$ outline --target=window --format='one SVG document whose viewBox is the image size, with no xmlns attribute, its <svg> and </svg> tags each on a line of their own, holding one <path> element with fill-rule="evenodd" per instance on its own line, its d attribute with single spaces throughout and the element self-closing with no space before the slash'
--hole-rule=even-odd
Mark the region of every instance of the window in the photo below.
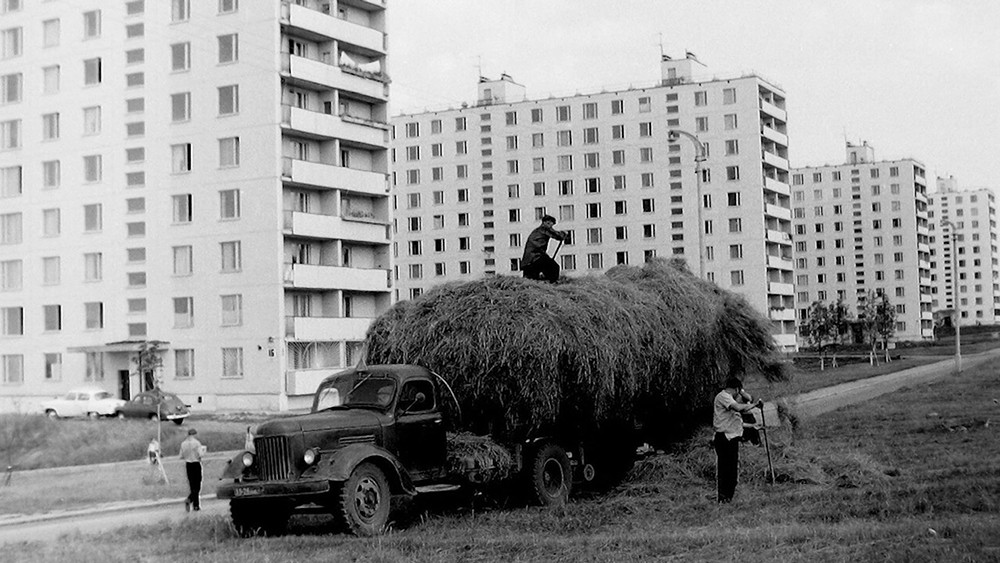
<svg viewBox="0 0 1000 563">
<path fill-rule="evenodd" d="M 83 108 L 83 135 L 95 135 L 100 133 L 102 128 L 102 113 L 100 105 Z"/>
<path fill-rule="evenodd" d="M 623 100 L 619 99 L 611 100 L 611 113 L 614 115 L 622 114 L 624 110 Z"/>
<path fill-rule="evenodd" d="M 641 179 L 641 187 L 645 188 L 649 188 L 654 187 L 654 176 L 652 172 L 646 172 L 641 174 L 640 181 Z"/>
<path fill-rule="evenodd" d="M 3 384 L 19 384 L 23 383 L 23 355 L 19 354 L 6 354 L 1 356 L 2 360 L 3 376 Z"/>
<path fill-rule="evenodd" d="M 61 74 L 60 65 L 52 65 L 43 67 L 43 94 L 54 94 L 59 92 L 60 88 L 60 78 Z"/>
<path fill-rule="evenodd" d="M 238 0 L 219 0 L 218 10 L 220 14 L 230 13 L 238 11 Z"/>
<path fill-rule="evenodd" d="M 0 167 L 0 198 L 17 197 L 21 195 L 23 191 L 22 182 L 22 170 L 21 166 Z"/>
<path fill-rule="evenodd" d="M 570 106 L 556 106 L 556 122 L 563 122 L 571 120 L 571 110 Z"/>
<path fill-rule="evenodd" d="M 601 217 L 601 204 L 598 202 L 594 202 L 585 204 L 586 214 L 587 219 L 596 219 Z"/>
<path fill-rule="evenodd" d="M 709 130 L 709 124 L 708 117 L 697 117 L 695 120 L 695 128 L 697 132 L 705 132 Z"/>
<path fill-rule="evenodd" d="M 9 149 L 20 148 L 21 144 L 21 119 L 13 120 L 0 122 L 0 149 Z"/>
<path fill-rule="evenodd" d="M 60 19 L 50 19 L 42 22 L 43 30 L 43 47 L 51 47 L 58 46 L 60 42 Z"/>
<path fill-rule="evenodd" d="M 85 316 L 85 329 L 99 329 L 103 328 L 103 303 L 99 302 L 84 302 Z"/>
<path fill-rule="evenodd" d="M 2 336 L 18 336 L 23 335 L 23 307 L 5 307 L 0 309 L 0 321 L 2 321 Z"/>
<path fill-rule="evenodd" d="M 645 147 L 640 149 L 640 162 L 647 163 L 653 161 L 653 149 L 651 148 Z"/>
<path fill-rule="evenodd" d="M 103 223 L 102 212 L 102 204 L 88 204 L 84 206 L 84 232 L 98 232 L 102 230 Z"/>
<path fill-rule="evenodd" d="M 171 116 L 172 122 L 184 122 L 190 120 L 191 116 L 191 92 L 184 92 L 182 93 L 171 94 Z"/>
<path fill-rule="evenodd" d="M 21 260 L 8 260 L 0 262 L 0 291 L 18 291 L 22 289 L 23 285 L 23 264 Z"/>
<path fill-rule="evenodd" d="M 573 180 L 560 180 L 558 183 L 559 195 L 564 196 L 568 196 L 573 194 Z"/>
<path fill-rule="evenodd" d="M 562 130 L 557 132 L 557 146 L 572 146 L 572 132 L 569 130 Z"/>
<path fill-rule="evenodd" d="M 0 58 L 4 59 L 16 57 L 22 55 L 22 28 L 16 27 L 0 31 Z"/>
<path fill-rule="evenodd" d="M 505 122 L 507 126 L 512 126 L 517 124 L 517 115 L 516 111 L 509 111 L 505 113 Z"/>
<path fill-rule="evenodd" d="M 596 119 L 598 116 L 598 106 L 596 102 L 589 102 L 583 104 L 583 119 Z"/>
<path fill-rule="evenodd" d="M 48 332 L 60 331 L 62 327 L 61 322 L 61 305 L 43 305 L 43 322 L 44 330 Z"/>
<path fill-rule="evenodd" d="M 734 139 L 730 140 L 725 140 L 725 155 L 729 156 L 739 154 L 739 149 L 738 140 Z"/>
<path fill-rule="evenodd" d="M 227 35 L 221 35 L 218 37 L 219 41 L 219 64 L 230 63 L 236 62 L 239 58 L 239 36 L 233 32 Z"/>
<path fill-rule="evenodd" d="M 730 259 L 734 259 L 734 260 L 743 258 L 743 244 L 731 244 L 730 247 Z"/>
<path fill-rule="evenodd" d="M 54 208 L 52 209 L 45 209 L 42 211 L 43 227 L 43 237 L 55 237 L 60 235 L 61 231 L 61 214 L 59 208 Z"/>
<path fill-rule="evenodd" d="M 739 166 L 726 166 L 726 174 L 727 180 L 734 181 L 740 179 L 740 173 Z"/>
<path fill-rule="evenodd" d="M 742 222 L 741 218 L 731 218 L 728 220 L 729 232 L 732 233 L 738 233 L 742 232 Z"/>
<path fill-rule="evenodd" d="M 231 115 L 239 112 L 239 89 L 238 85 L 226 85 L 218 88 L 218 111 L 220 116 L 225 115 Z"/>
<path fill-rule="evenodd" d="M 559 213 L 559 220 L 564 222 L 569 221 L 573 221 L 575 218 L 575 210 L 574 205 L 570 204 L 568 205 L 560 205 L 558 213 Z"/>
<path fill-rule="evenodd" d="M 16 73 L 0 76 L 0 104 L 16 103 L 21 101 L 22 97 L 22 73 Z"/>
<path fill-rule="evenodd" d="M 99 155 L 90 155 L 84 157 L 84 179 L 88 182 L 99 182 L 102 178 L 102 157 Z"/>
<path fill-rule="evenodd" d="M 725 114 L 724 117 L 724 129 L 729 130 L 733 130 L 737 129 L 738 125 L 737 118 L 737 114 Z"/>
<path fill-rule="evenodd" d="M 243 368 L 243 348 L 239 347 L 228 347 L 222 349 L 223 366 L 222 375 L 224 377 L 234 378 L 243 377 L 244 373 Z"/>
<path fill-rule="evenodd" d="M 191 64 L 191 46 L 190 42 L 170 44 L 171 62 L 171 70 L 174 72 L 180 72 L 190 70 Z"/>
<path fill-rule="evenodd" d="M 84 85 L 94 85 L 102 83 L 102 61 L 99 57 L 84 60 Z"/>
<path fill-rule="evenodd" d="M 192 171 L 192 147 L 191 143 L 177 144 L 171 145 L 172 163 L 172 173 L 186 173 Z"/>
<path fill-rule="evenodd" d="M 0 244 L 20 244 L 22 241 L 22 213 L 8 213 L 0 215 Z"/>
<path fill-rule="evenodd" d="M 727 105 L 736 104 L 736 88 L 724 88 L 723 91 L 723 104 Z"/>
<path fill-rule="evenodd" d="M 219 166 L 223 168 L 237 167 L 240 163 L 240 141 L 239 137 L 228 137 L 219 139 Z"/>
<path fill-rule="evenodd" d="M 625 125 L 612 125 L 612 139 L 617 140 L 625 138 Z"/>
<path fill-rule="evenodd" d="M 194 349 L 178 349 L 174 351 L 175 377 L 185 379 L 194 377 Z"/>
<path fill-rule="evenodd" d="M 221 267 L 221 272 L 236 272 L 241 270 L 242 263 L 241 252 L 241 245 L 240 241 L 229 241 L 220 243 Z"/>
<path fill-rule="evenodd" d="M 639 113 L 647 113 L 651 111 L 650 97 L 640 97 L 638 100 L 638 109 Z"/>
<path fill-rule="evenodd" d="M 744 285 L 744 272 L 741 270 L 731 271 L 731 284 L 734 286 L 740 286 Z"/>
<path fill-rule="evenodd" d="M 706 106 L 708 102 L 707 101 L 707 91 L 695 91 L 694 94 L 694 102 L 695 106 Z"/>
<path fill-rule="evenodd" d="M 188 328 L 193 326 L 193 297 L 181 297 L 179 298 L 173 298 L 174 322 L 173 328 Z"/>
<path fill-rule="evenodd" d="M 640 122 L 639 125 L 639 137 L 652 137 L 652 122 Z"/>
<path fill-rule="evenodd" d="M 584 169 L 594 169 L 599 168 L 599 153 L 594 152 L 592 153 L 584 153 Z"/>
<path fill-rule="evenodd" d="M 190 16 L 190 0 L 171 0 L 171 22 L 187 21 Z"/>
<path fill-rule="evenodd" d="M 58 285 L 61 280 L 60 257 L 45 257 L 42 259 L 43 281 L 43 285 Z"/>
</svg>

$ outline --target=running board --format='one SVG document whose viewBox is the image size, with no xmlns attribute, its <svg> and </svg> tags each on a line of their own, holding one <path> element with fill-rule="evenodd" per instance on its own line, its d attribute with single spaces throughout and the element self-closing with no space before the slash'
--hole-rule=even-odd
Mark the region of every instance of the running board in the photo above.
<svg viewBox="0 0 1000 563">
<path fill-rule="evenodd" d="M 419 486 L 415 487 L 416 491 L 421 494 L 426 493 L 435 493 L 456 491 L 460 489 L 462 486 L 451 484 L 433 484 L 431 485 Z"/>
</svg>

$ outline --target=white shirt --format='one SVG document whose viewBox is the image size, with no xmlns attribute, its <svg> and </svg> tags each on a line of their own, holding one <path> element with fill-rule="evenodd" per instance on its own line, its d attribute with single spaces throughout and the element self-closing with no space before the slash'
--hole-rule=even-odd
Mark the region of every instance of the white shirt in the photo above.
<svg viewBox="0 0 1000 563">
<path fill-rule="evenodd" d="M 740 412 L 732 408 L 738 404 L 730 393 L 724 390 L 716 395 L 713 405 L 713 425 L 715 432 L 719 432 L 724 433 L 727 439 L 731 439 L 742 436 L 743 432 L 743 424 Z"/>
</svg>

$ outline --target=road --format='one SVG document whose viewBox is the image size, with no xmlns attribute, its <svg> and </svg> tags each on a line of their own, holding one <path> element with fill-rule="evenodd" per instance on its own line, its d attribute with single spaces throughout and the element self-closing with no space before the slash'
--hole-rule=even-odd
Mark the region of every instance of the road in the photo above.
<svg viewBox="0 0 1000 563">
<path fill-rule="evenodd" d="M 165 501 L 128 503 L 117 507 L 107 507 L 56 514 L 42 514 L 11 522 L 0 522 L 0 545 L 15 542 L 52 540 L 69 533 L 95 533 L 125 526 L 152 524 L 163 521 L 180 521 L 186 518 L 205 518 L 228 513 L 228 503 L 214 498 L 204 498 L 201 512 L 185 513 L 182 499 Z M 906 386 L 931 382 L 952 374 L 953 361 L 950 359 L 889 374 L 847 383 L 802 394 L 786 400 L 799 416 L 811 417 L 849 405 L 863 402 Z M 1000 349 L 996 349 L 966 357 L 965 370 L 986 362 L 996 362 L 1000 355 Z M 775 405 L 769 402 L 764 409 L 765 420 L 769 426 L 780 424 Z"/>
</svg>

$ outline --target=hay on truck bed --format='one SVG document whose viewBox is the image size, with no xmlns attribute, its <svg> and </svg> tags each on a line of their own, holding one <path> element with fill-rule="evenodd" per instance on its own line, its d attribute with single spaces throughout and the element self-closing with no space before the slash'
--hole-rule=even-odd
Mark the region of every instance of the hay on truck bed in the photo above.
<svg viewBox="0 0 1000 563">
<path fill-rule="evenodd" d="M 641 268 L 621 266 L 609 270 L 606 275 L 566 279 L 555 285 L 505 276 L 441 285 L 416 299 L 400 302 L 374 321 L 367 334 L 367 363 L 408 363 L 422 365 L 443 376 L 454 387 L 464 414 L 463 430 L 503 437 L 524 429 L 560 428 L 589 433 L 637 423 L 662 435 L 700 422 L 721 382 L 730 374 L 761 373 L 771 381 L 784 377 L 766 321 L 743 298 L 699 279 L 684 268 L 656 259 Z"/>
</svg>

